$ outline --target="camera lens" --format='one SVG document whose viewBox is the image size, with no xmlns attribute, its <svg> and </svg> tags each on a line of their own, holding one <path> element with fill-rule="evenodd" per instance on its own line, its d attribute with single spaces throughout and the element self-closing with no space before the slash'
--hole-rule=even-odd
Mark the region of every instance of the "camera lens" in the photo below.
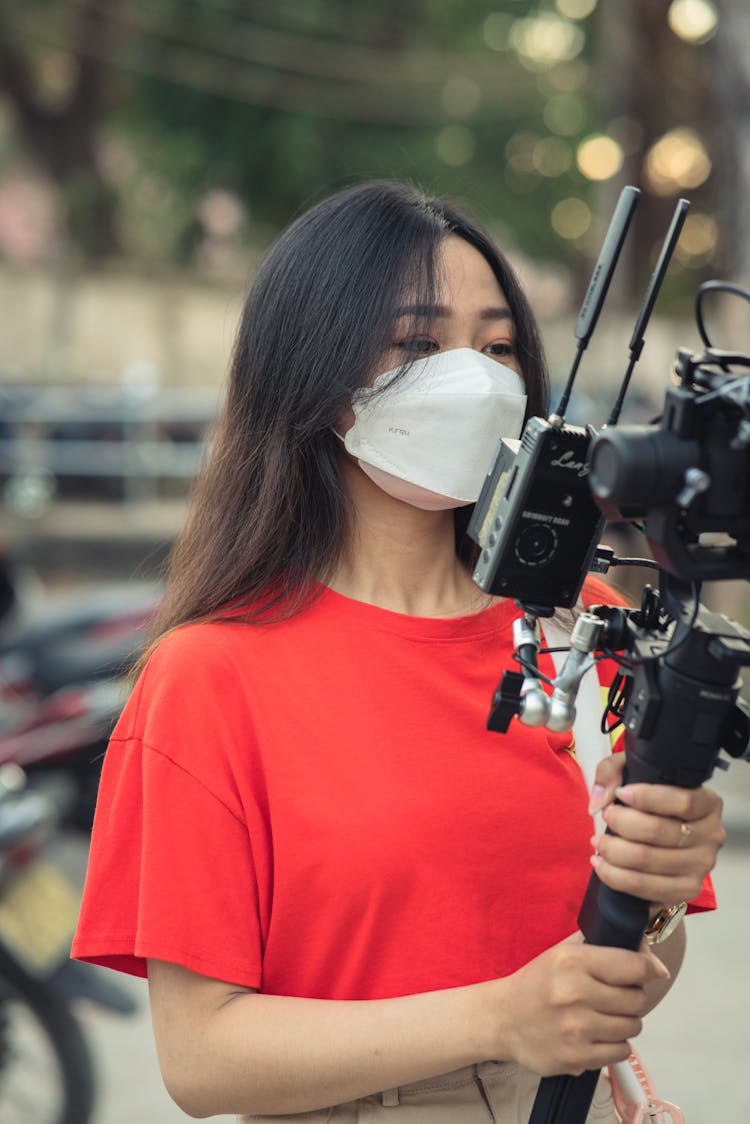
<svg viewBox="0 0 750 1124">
<path fill-rule="evenodd" d="M 648 511 L 671 505 L 683 485 L 686 471 L 701 464 L 701 451 L 698 442 L 684 438 L 673 432 L 652 426 L 624 426 L 606 430 L 596 437 L 591 448 L 591 488 L 595 501 L 609 520 L 615 522 L 625 519 L 643 518 Z"/>
<path fill-rule="evenodd" d="M 526 528 L 518 537 L 515 544 L 515 552 L 518 559 L 523 564 L 533 566 L 543 565 L 550 561 L 556 551 L 558 543 L 558 536 L 553 528 L 544 524 L 535 524 Z"/>
</svg>

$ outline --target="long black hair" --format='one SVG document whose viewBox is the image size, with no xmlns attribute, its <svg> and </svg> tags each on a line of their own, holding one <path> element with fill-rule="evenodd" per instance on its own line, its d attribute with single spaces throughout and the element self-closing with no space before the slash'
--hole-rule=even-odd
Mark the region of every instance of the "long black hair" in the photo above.
<svg viewBox="0 0 750 1124">
<path fill-rule="evenodd" d="M 535 319 L 514 273 L 487 233 L 466 214 L 445 201 L 430 198 L 411 185 L 377 181 L 348 188 L 321 202 L 295 221 L 270 248 L 247 297 L 236 338 L 227 396 L 206 467 L 195 488 L 188 520 L 172 554 L 166 595 L 154 629 L 157 636 L 179 624 L 216 615 L 224 605 L 245 606 L 244 619 L 298 611 L 333 571 L 339 558 L 347 527 L 347 501 L 333 429 L 357 389 L 367 384 L 387 350 L 405 293 L 428 305 L 436 288 L 439 244 L 447 234 L 457 234 L 487 259 L 506 297 L 516 329 L 516 349 L 528 394 L 527 414 L 546 413 L 549 381 Z M 457 541 L 468 514 L 462 508 L 457 516 Z"/>
</svg>

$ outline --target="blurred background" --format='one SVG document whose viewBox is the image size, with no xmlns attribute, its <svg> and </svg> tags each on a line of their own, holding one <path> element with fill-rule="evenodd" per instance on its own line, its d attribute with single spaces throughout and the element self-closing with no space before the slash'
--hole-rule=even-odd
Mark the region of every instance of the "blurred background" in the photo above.
<svg viewBox="0 0 750 1124">
<path fill-rule="evenodd" d="M 623 184 L 636 184 L 644 193 L 598 328 L 582 364 L 568 420 L 602 424 L 625 369 L 634 319 L 678 197 L 692 204 L 653 317 L 621 420 L 641 423 L 657 416 L 678 347 L 699 347 L 692 302 L 698 285 L 709 277 L 750 285 L 750 11 L 745 0 L 243 0 L 3 0 L 0 10 L 0 514 L 9 614 L 17 622 L 53 616 L 64 597 L 102 604 L 97 627 L 119 612 L 137 629 L 158 592 L 160 568 L 184 516 L 186 499 L 210 437 L 243 297 L 269 241 L 297 214 L 338 187 L 372 178 L 402 178 L 462 202 L 488 227 L 517 267 L 542 325 L 554 385 L 561 388 L 574 355 L 573 327 L 609 217 Z M 146 1017 L 120 1023 L 90 1022 L 103 1076 L 97 1124 L 181 1119 L 158 1086 Z M 667 1073 L 679 1060 L 684 1105 L 710 1119 L 703 1047 L 704 1016 L 706 959 L 683 986 L 685 1014 L 661 1014 L 655 1048 Z M 727 791 L 731 829 L 724 930 L 712 930 L 702 955 L 730 936 L 748 839 L 741 764 Z M 704 1017 L 731 1029 L 721 1055 L 730 1080 L 741 1081 L 739 1043 L 748 1026 L 732 980 L 741 967 L 727 951 L 722 960 L 730 1022 L 717 1002 Z M 720 296 L 706 302 L 713 342 L 728 349 L 747 350 L 750 309 L 740 300 Z M 745 583 L 705 586 L 703 600 L 748 624 L 750 609 Z M 750 1101 L 739 1092 L 722 1103 L 724 1124 L 748 1124 Z M 70 878 L 79 879 L 85 856 L 85 831 L 66 857 Z M 6 693 L 0 729 L 18 722 L 18 685 L 11 704 Z"/>
<path fill-rule="evenodd" d="M 690 198 L 690 212 L 657 306 L 623 420 L 643 421 L 658 412 L 677 347 L 697 344 L 691 306 L 697 284 L 710 276 L 740 281 L 750 273 L 747 231 L 750 124 L 748 120 L 748 13 L 742 0 L 608 0 L 381 0 L 14 0 L 3 0 L 0 19 L 0 486 L 13 554 L 51 571 L 157 566 L 182 517 L 184 499 L 199 464 L 206 428 L 214 416 L 242 298 L 261 254 L 279 229 L 310 204 L 340 186 L 372 177 L 406 178 L 468 205 L 500 241 L 521 273 L 542 324 L 555 384 L 561 385 L 573 356 L 572 324 L 616 198 L 626 182 L 644 193 L 602 319 L 581 370 L 569 420 L 600 423 L 624 369 L 634 316 L 677 198 Z M 739 301 L 723 300 L 711 309 L 713 328 L 723 346 L 739 345 L 748 318 Z"/>
</svg>

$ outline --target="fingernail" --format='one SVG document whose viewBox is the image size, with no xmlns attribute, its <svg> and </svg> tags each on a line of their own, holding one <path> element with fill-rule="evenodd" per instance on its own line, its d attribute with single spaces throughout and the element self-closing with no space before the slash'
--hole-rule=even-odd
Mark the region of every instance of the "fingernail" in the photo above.
<svg viewBox="0 0 750 1124">
<path fill-rule="evenodd" d="M 601 836 L 595 833 L 590 840 L 591 845 L 595 854 L 598 854 L 601 841 Z"/>
<path fill-rule="evenodd" d="M 590 862 L 593 867 L 598 870 L 602 864 L 602 857 L 598 854 L 593 854 L 590 858 Z"/>
<path fill-rule="evenodd" d="M 595 784 L 592 788 L 590 796 L 589 807 L 589 813 L 593 814 L 600 810 L 604 801 L 606 791 L 605 787 L 599 784 Z"/>
<path fill-rule="evenodd" d="M 657 977 L 667 981 L 672 978 L 667 966 L 656 956 L 653 953 L 649 953 L 654 965 Z"/>
<path fill-rule="evenodd" d="M 615 791 L 615 796 L 623 803 L 631 806 L 634 800 L 634 795 L 632 789 L 626 786 L 618 787 Z"/>
</svg>

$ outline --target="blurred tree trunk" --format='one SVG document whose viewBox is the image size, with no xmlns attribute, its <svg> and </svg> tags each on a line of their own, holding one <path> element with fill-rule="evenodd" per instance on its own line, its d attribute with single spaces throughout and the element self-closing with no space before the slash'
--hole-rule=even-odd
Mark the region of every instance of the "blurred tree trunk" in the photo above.
<svg viewBox="0 0 750 1124">
<path fill-rule="evenodd" d="M 49 106 L 40 92 L 37 71 L 38 49 L 25 47 L 13 20 L 14 12 L 23 12 L 24 0 L 16 0 L 0 18 L 0 90 L 12 104 L 26 149 L 39 166 L 60 188 L 65 217 L 71 242 L 90 258 L 101 259 L 116 253 L 120 247 L 116 218 L 117 205 L 114 192 L 101 173 L 97 156 L 97 142 L 99 126 L 113 90 L 114 72 L 110 62 L 117 26 L 110 17 L 122 0 L 91 0 L 70 14 L 72 29 L 65 48 L 73 57 L 73 80 L 62 104 Z"/>
<path fill-rule="evenodd" d="M 750 10 L 746 0 L 721 0 L 719 29 L 716 39 L 716 142 L 721 152 L 717 186 L 720 220 L 725 251 L 725 264 L 729 278 L 750 289 L 750 113 Z"/>
<path fill-rule="evenodd" d="M 666 5 L 648 0 L 610 0 L 598 7 L 600 53 L 597 66 L 600 90 L 606 90 L 604 108 L 615 135 L 622 131 L 626 141 L 626 159 L 619 181 L 608 189 L 612 194 L 627 182 L 639 186 L 643 194 L 628 242 L 623 285 L 629 298 L 639 298 L 671 219 L 677 199 L 682 195 L 689 198 L 694 209 L 714 210 L 723 174 L 724 155 L 717 120 L 714 83 L 716 63 L 713 44 L 695 47 L 680 40 L 667 25 Z M 665 196 L 653 193 L 645 173 L 645 162 L 650 149 L 666 132 L 683 127 L 697 132 L 713 163 L 713 172 L 705 184 Z M 738 8 L 747 0 L 736 0 Z"/>
</svg>

